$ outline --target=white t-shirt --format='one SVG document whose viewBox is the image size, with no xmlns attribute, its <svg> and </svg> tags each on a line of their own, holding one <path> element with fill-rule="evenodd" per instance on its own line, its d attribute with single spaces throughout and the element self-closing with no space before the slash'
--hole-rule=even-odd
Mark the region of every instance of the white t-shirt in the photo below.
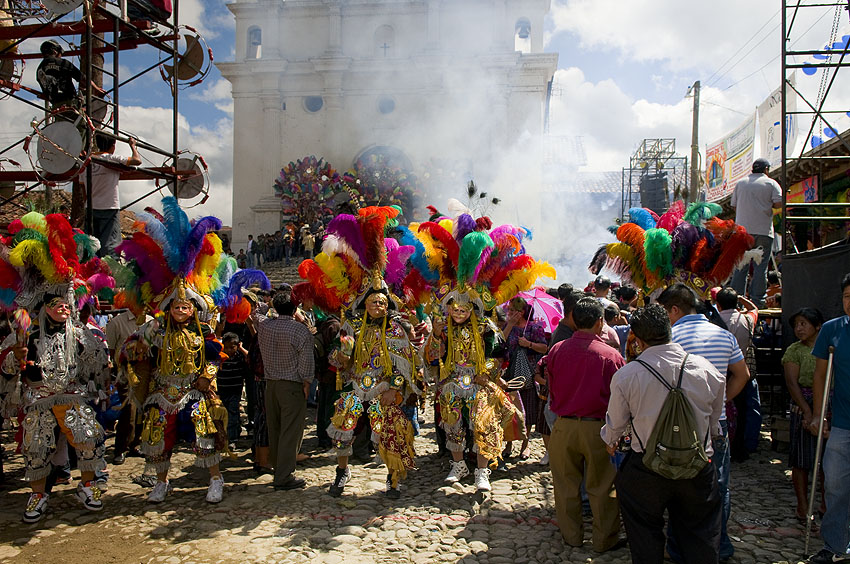
<svg viewBox="0 0 850 564">
<path fill-rule="evenodd" d="M 90 165 L 92 170 L 92 208 L 98 210 L 109 210 L 120 209 L 120 205 L 118 185 L 121 173 L 121 171 L 116 169 L 107 167 L 93 161 Z M 126 165 L 129 160 L 125 157 L 121 157 L 110 154 L 95 155 L 102 160 L 112 162 L 117 164 Z M 87 173 L 83 172 L 80 176 L 82 185 L 86 185 Z"/>
<path fill-rule="evenodd" d="M 773 211 L 772 204 L 782 202 L 781 188 L 778 183 L 763 173 L 752 173 L 746 178 L 738 182 L 733 192 L 730 203 L 736 210 L 735 222 L 744 227 L 750 235 L 760 235 L 773 236 Z"/>
</svg>

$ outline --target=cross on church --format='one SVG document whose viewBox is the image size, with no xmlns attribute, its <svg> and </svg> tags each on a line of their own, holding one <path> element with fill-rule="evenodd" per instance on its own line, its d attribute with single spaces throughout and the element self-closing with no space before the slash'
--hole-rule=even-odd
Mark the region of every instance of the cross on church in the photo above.
<svg viewBox="0 0 850 564">
<path fill-rule="evenodd" d="M 380 47 L 384 52 L 384 57 L 387 58 L 387 52 L 390 48 L 390 44 L 389 46 L 385 41 Z"/>
</svg>

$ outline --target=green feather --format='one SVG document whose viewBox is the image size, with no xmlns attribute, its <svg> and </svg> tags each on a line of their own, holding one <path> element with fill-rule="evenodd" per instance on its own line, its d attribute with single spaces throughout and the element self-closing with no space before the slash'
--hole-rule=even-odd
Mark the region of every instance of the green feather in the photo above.
<svg viewBox="0 0 850 564">
<path fill-rule="evenodd" d="M 705 221 L 714 217 L 721 213 L 722 208 L 719 204 L 703 202 L 693 202 L 688 208 L 684 216 L 685 221 L 701 228 Z"/>
<path fill-rule="evenodd" d="M 673 273 L 672 256 L 672 237 L 666 229 L 660 228 L 653 228 L 645 231 L 644 251 L 645 249 L 645 261 L 648 269 L 660 277 L 663 278 Z"/>
<path fill-rule="evenodd" d="M 457 276 L 458 283 L 464 283 L 472 277 L 481 259 L 481 255 L 483 250 L 488 247 L 494 247 L 494 244 L 489 235 L 484 232 L 474 231 L 466 235 L 462 240 L 458 259 Z"/>
</svg>

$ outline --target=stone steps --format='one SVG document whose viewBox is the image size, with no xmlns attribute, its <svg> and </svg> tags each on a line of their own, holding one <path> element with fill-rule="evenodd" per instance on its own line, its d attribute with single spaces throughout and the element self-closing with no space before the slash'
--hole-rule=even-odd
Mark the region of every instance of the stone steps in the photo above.
<svg viewBox="0 0 850 564">
<path fill-rule="evenodd" d="M 262 265 L 259 269 L 266 273 L 274 288 L 278 286 L 282 283 L 287 283 L 293 285 L 303 281 L 298 274 L 298 264 L 300 264 L 300 258 L 297 263 L 293 261 L 292 266 L 286 267 L 283 262 L 275 262 Z"/>
</svg>

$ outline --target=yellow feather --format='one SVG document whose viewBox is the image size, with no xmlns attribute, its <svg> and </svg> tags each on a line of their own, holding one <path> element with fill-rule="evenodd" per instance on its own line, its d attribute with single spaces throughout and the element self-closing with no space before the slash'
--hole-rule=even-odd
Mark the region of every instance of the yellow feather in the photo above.
<svg viewBox="0 0 850 564">
<path fill-rule="evenodd" d="M 445 229 L 450 233 L 454 232 L 453 231 L 453 221 L 450 219 L 444 219 L 438 222 L 438 224 Z"/>
<path fill-rule="evenodd" d="M 434 239 L 429 233 L 423 231 L 415 232 L 416 237 L 423 245 L 425 249 L 425 254 L 429 265 L 433 270 L 441 271 L 442 262 L 445 258 L 443 252 Z"/>
<path fill-rule="evenodd" d="M 620 242 L 621 243 L 611 243 L 606 246 L 606 251 L 609 257 L 618 259 L 627 265 L 629 272 L 636 287 L 641 288 L 645 287 L 646 281 L 645 276 L 642 268 L 638 265 L 634 251 L 630 245 Z"/>
<path fill-rule="evenodd" d="M 536 262 L 529 268 L 512 272 L 500 285 L 496 292 L 494 293 L 494 297 L 497 303 L 505 303 L 519 293 L 530 289 L 534 286 L 537 279 L 543 277 L 552 278 L 556 278 L 556 271 L 552 266 L 545 262 Z"/>
<path fill-rule="evenodd" d="M 417 233 L 419 228 L 420 224 L 419 222 L 410 222 L 408 225 L 409 230 L 415 234 Z"/>
<path fill-rule="evenodd" d="M 221 260 L 222 247 L 222 243 L 219 237 L 214 233 L 209 233 L 204 237 L 212 246 L 214 251 L 212 255 L 199 254 L 197 259 L 191 276 L 198 291 L 205 295 L 209 293 L 215 288 L 211 288 L 212 276 L 215 272 Z"/>
<path fill-rule="evenodd" d="M 152 302 L 154 298 L 154 296 L 150 282 L 146 282 L 142 284 L 140 290 L 141 300 L 143 304 L 148 304 Z"/>
<path fill-rule="evenodd" d="M 48 282 L 53 283 L 58 283 L 64 281 L 56 270 L 46 244 L 36 240 L 30 239 L 19 242 L 11 251 L 9 255 L 9 261 L 13 266 L 20 267 L 26 267 L 32 264 L 38 269 Z"/>
<path fill-rule="evenodd" d="M 341 258 L 336 255 L 330 256 L 323 252 L 318 254 L 314 259 L 316 263 L 329 280 L 328 288 L 334 288 L 337 295 L 344 295 L 348 293 L 349 289 L 349 280 L 345 269 L 345 265 Z"/>
<path fill-rule="evenodd" d="M 28 213 L 21 217 L 21 221 L 24 227 L 34 229 L 40 233 L 46 235 L 46 221 L 43 214 L 34 211 Z"/>
</svg>

